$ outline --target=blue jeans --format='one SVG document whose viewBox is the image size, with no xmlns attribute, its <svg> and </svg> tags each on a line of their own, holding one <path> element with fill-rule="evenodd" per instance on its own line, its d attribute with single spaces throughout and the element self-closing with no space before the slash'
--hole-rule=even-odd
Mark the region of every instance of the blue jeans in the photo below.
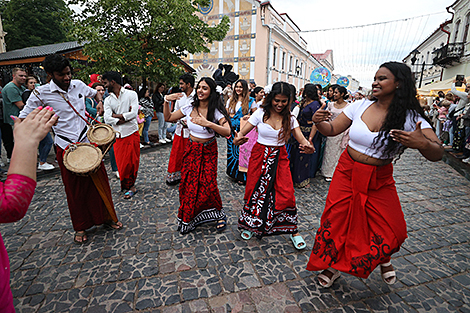
<svg viewBox="0 0 470 313">
<path fill-rule="evenodd" d="M 156 113 L 158 120 L 158 132 L 159 140 L 164 139 L 166 139 L 166 134 L 167 126 L 165 121 L 164 116 L 162 112 L 156 112 Z"/>
<path fill-rule="evenodd" d="M 142 132 L 144 142 L 146 143 L 150 142 L 149 141 L 148 131 L 151 123 L 152 117 L 153 116 L 148 116 L 150 117 L 145 117 L 145 120 Z"/>
<path fill-rule="evenodd" d="M 40 141 L 39 146 L 39 161 L 42 162 L 46 162 L 47 160 L 47 158 L 51 150 L 53 144 L 53 140 L 51 135 L 52 134 L 48 133 L 43 140 Z"/>
</svg>

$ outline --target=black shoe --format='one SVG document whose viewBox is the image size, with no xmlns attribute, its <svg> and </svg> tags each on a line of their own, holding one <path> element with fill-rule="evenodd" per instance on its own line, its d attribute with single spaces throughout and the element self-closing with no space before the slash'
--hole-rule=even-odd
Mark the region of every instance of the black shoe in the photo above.
<svg viewBox="0 0 470 313">
<path fill-rule="evenodd" d="M 462 154 L 463 155 L 459 155 L 455 156 L 455 158 L 460 159 L 464 159 L 470 157 L 468 155 Z"/>
</svg>

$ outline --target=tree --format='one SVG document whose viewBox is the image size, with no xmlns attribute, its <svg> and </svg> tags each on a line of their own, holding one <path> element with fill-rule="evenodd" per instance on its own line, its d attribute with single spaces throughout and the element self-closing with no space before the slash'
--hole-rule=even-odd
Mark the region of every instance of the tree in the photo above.
<svg viewBox="0 0 470 313">
<path fill-rule="evenodd" d="M 70 25 L 70 20 L 71 12 L 63 0 L 11 0 L 9 1 L 2 1 L 1 5 L 4 30 L 8 33 L 5 37 L 7 50 L 12 50 L 35 46 L 57 43 L 67 41 L 67 33 L 66 24 Z"/>
<path fill-rule="evenodd" d="M 175 82 L 182 71 L 179 59 L 189 53 L 208 52 L 207 43 L 223 40 L 229 28 L 229 20 L 227 16 L 223 17 L 218 25 L 211 27 L 195 15 L 198 9 L 198 5 L 205 6 L 209 4 L 209 0 L 74 0 L 70 2 L 84 8 L 83 12 L 74 16 L 75 21 L 73 31 L 75 37 L 84 44 L 84 53 L 94 61 L 92 68 L 85 69 L 88 75 L 91 71 L 99 73 L 109 70 L 114 70 L 140 77 L 169 82 Z"/>
</svg>

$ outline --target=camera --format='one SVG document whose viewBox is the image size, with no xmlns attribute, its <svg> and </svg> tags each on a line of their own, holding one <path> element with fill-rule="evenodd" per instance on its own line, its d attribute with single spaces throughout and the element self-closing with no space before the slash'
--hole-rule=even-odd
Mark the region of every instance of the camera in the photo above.
<svg viewBox="0 0 470 313">
<path fill-rule="evenodd" d="M 463 82 L 465 76 L 463 75 L 456 75 L 456 79 L 455 86 L 460 87 L 462 86 Z"/>
</svg>

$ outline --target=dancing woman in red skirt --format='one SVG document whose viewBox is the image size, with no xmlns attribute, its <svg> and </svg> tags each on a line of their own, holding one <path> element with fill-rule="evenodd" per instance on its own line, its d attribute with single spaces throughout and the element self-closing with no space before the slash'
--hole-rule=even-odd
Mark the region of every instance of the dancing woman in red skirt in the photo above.
<svg viewBox="0 0 470 313">
<path fill-rule="evenodd" d="M 221 231 L 226 228 L 226 215 L 222 208 L 222 203 L 217 184 L 217 162 L 218 158 L 216 133 L 226 137 L 231 135 L 230 119 L 219 95 L 216 91 L 216 84 L 212 78 L 202 77 L 196 88 L 196 95 L 193 102 L 170 114 L 168 102 L 177 100 L 180 94 L 165 95 L 164 114 L 166 122 L 172 122 L 185 117 L 190 133 L 190 138 L 185 148 L 183 159 L 181 183 L 179 188 L 180 200 L 180 205 L 178 213 L 178 229 L 183 235 L 195 229 L 197 225 L 212 221 L 217 221 L 216 230 Z"/>
<path fill-rule="evenodd" d="M 290 112 L 290 105 L 294 96 L 291 91 L 288 83 L 278 82 L 273 85 L 271 92 L 267 96 L 263 105 L 253 113 L 246 124 L 233 141 L 238 146 L 248 141 L 246 135 L 256 126 L 258 130 L 258 139 L 252 150 L 248 168 L 247 182 L 245 192 L 245 204 L 240 215 L 238 226 L 242 231 L 241 235 L 243 239 L 248 240 L 255 234 L 259 237 L 267 235 L 284 234 L 289 234 L 296 249 L 304 249 L 306 244 L 297 230 L 297 210 L 295 202 L 294 191 L 285 144 L 288 138 L 293 134 L 300 144 L 300 149 L 305 153 L 313 153 L 314 149 L 312 144 L 305 139 L 294 116 Z"/>
<path fill-rule="evenodd" d="M 376 267 L 380 264 L 382 278 L 388 285 L 396 282 L 396 274 L 390 261 L 392 254 L 398 251 L 407 236 L 406 225 L 393 178 L 392 160 L 399 157 L 406 148 L 418 149 L 425 158 L 431 161 L 441 160 L 444 151 L 416 97 L 416 90 L 410 69 L 405 63 L 389 62 L 380 66 L 372 85 L 374 100 L 357 101 L 349 106 L 333 121 L 329 121 L 331 114 L 324 106 L 314 114 L 312 119 L 321 133 L 327 136 L 336 136 L 351 126 L 349 145 L 340 158 L 331 182 L 324 212 L 321 218 L 321 226 L 317 231 L 313 248 L 307 267 L 311 271 L 323 271 L 318 276 L 319 285 L 329 288 L 342 272 L 366 279 Z"/>
</svg>

